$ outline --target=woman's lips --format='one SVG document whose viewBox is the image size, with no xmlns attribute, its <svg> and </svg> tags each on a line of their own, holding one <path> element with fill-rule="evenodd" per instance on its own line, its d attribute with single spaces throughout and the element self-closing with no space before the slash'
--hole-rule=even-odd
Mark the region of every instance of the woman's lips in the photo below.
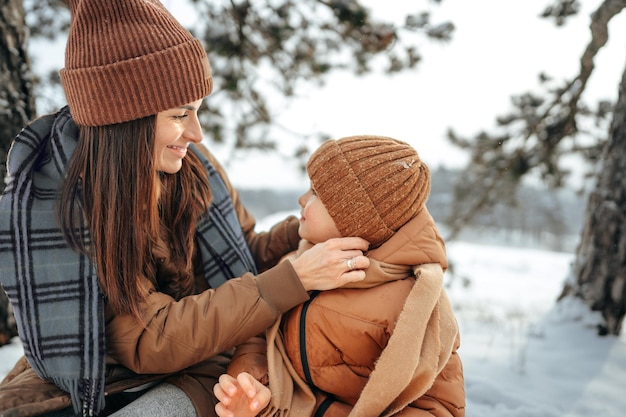
<svg viewBox="0 0 626 417">
<path fill-rule="evenodd" d="M 177 156 L 183 157 L 186 155 L 187 151 L 187 147 L 172 145 L 171 145 L 167 147 L 175 153 L 179 155 Z"/>
</svg>

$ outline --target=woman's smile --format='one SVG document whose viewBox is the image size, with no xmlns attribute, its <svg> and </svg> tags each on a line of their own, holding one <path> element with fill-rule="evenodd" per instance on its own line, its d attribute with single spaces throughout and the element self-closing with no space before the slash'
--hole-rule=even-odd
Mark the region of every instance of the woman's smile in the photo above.
<svg viewBox="0 0 626 417">
<path fill-rule="evenodd" d="M 185 157 L 187 153 L 187 146 L 170 145 L 166 147 L 174 152 L 173 153 L 181 158 Z"/>
</svg>

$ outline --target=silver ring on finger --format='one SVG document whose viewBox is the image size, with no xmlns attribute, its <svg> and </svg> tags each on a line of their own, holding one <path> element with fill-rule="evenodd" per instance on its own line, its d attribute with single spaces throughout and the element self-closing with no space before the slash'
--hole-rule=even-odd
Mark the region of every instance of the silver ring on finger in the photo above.
<svg viewBox="0 0 626 417">
<path fill-rule="evenodd" d="M 347 260 L 347 266 L 349 271 L 356 269 L 356 262 L 355 258 L 351 258 Z"/>
</svg>

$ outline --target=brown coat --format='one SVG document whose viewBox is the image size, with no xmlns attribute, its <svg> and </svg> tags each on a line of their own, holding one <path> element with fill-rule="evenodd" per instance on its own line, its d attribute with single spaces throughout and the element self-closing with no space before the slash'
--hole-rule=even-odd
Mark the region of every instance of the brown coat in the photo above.
<svg viewBox="0 0 626 417">
<path fill-rule="evenodd" d="M 459 337 L 457 324 L 443 287 L 443 271 L 447 266 L 444 244 L 428 211 L 424 210 L 380 247 L 367 253 L 372 262 L 365 282 L 357 286 L 370 288 L 344 288 L 320 293 L 309 302 L 290 310 L 267 331 L 267 355 L 272 402 L 263 415 L 311 416 L 330 393 L 336 399 L 323 415 L 328 417 L 396 415 L 413 416 L 464 417 L 465 397 L 462 365 L 458 355 Z M 238 348 L 237 356 L 231 365 L 229 373 L 242 370 L 245 366 L 238 354 L 244 349 Z M 306 339 L 306 366 L 302 360 L 300 342 L 303 335 Z M 246 355 L 248 363 L 254 355 Z"/>
<path fill-rule="evenodd" d="M 114 315 L 107 308 L 105 312 L 107 349 L 106 396 L 155 380 L 163 380 L 182 388 L 192 400 L 200 417 L 214 415 L 215 401 L 212 390 L 217 379 L 225 370 L 230 358 L 230 349 L 253 336 L 262 332 L 276 320 L 281 313 L 309 298 L 289 262 L 268 270 L 283 256 L 294 249 L 299 239 L 297 234 L 298 222 L 293 216 L 265 233 L 254 232 L 255 222 L 228 181 L 223 169 L 208 151 L 202 149 L 224 179 L 229 190 L 244 234 L 261 273 L 257 276 L 249 274 L 230 280 L 216 289 L 208 289 L 204 280 L 197 275 L 193 288 L 183 288 L 181 292 L 190 292 L 196 295 L 182 297 L 157 290 L 150 279 L 143 277 L 141 283 L 149 294 L 142 308 L 146 325 L 142 325 L 132 317 Z M 38 415 L 71 406 L 69 396 L 54 385 L 38 377 L 23 358 L 0 384 L 0 413 L 3 417 Z M 162 261 L 158 271 L 170 271 L 173 267 L 164 243 L 158 256 Z M 162 287 L 180 287 L 167 282 L 174 274 L 165 274 L 156 278 Z"/>
</svg>

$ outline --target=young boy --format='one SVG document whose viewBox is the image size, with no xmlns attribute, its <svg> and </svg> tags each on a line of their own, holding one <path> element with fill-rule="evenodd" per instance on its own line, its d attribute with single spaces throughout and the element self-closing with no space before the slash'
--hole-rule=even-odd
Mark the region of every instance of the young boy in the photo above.
<svg viewBox="0 0 626 417">
<path fill-rule="evenodd" d="M 447 267 L 444 243 L 425 205 L 430 189 L 430 172 L 413 148 L 404 142 L 381 136 L 356 136 L 325 142 L 310 158 L 307 168 L 312 188 L 299 199 L 301 215 L 299 232 L 302 240 L 297 256 L 313 244 L 342 236 L 359 236 L 370 242 L 365 280 L 351 287 L 322 292 L 312 292 L 308 301 L 286 313 L 266 334 L 267 343 L 256 340 L 238 348 L 227 375 L 223 375 L 214 390 L 221 402 L 216 408 L 219 416 L 254 416 L 263 407 L 262 416 L 378 416 L 382 415 L 456 417 L 464 416 L 465 398 L 462 365 L 456 352 L 459 346 L 458 327 L 442 284 L 443 273 Z M 346 259 L 349 268 L 356 268 L 351 259 Z M 269 383 L 269 390 L 255 380 Z"/>
</svg>

